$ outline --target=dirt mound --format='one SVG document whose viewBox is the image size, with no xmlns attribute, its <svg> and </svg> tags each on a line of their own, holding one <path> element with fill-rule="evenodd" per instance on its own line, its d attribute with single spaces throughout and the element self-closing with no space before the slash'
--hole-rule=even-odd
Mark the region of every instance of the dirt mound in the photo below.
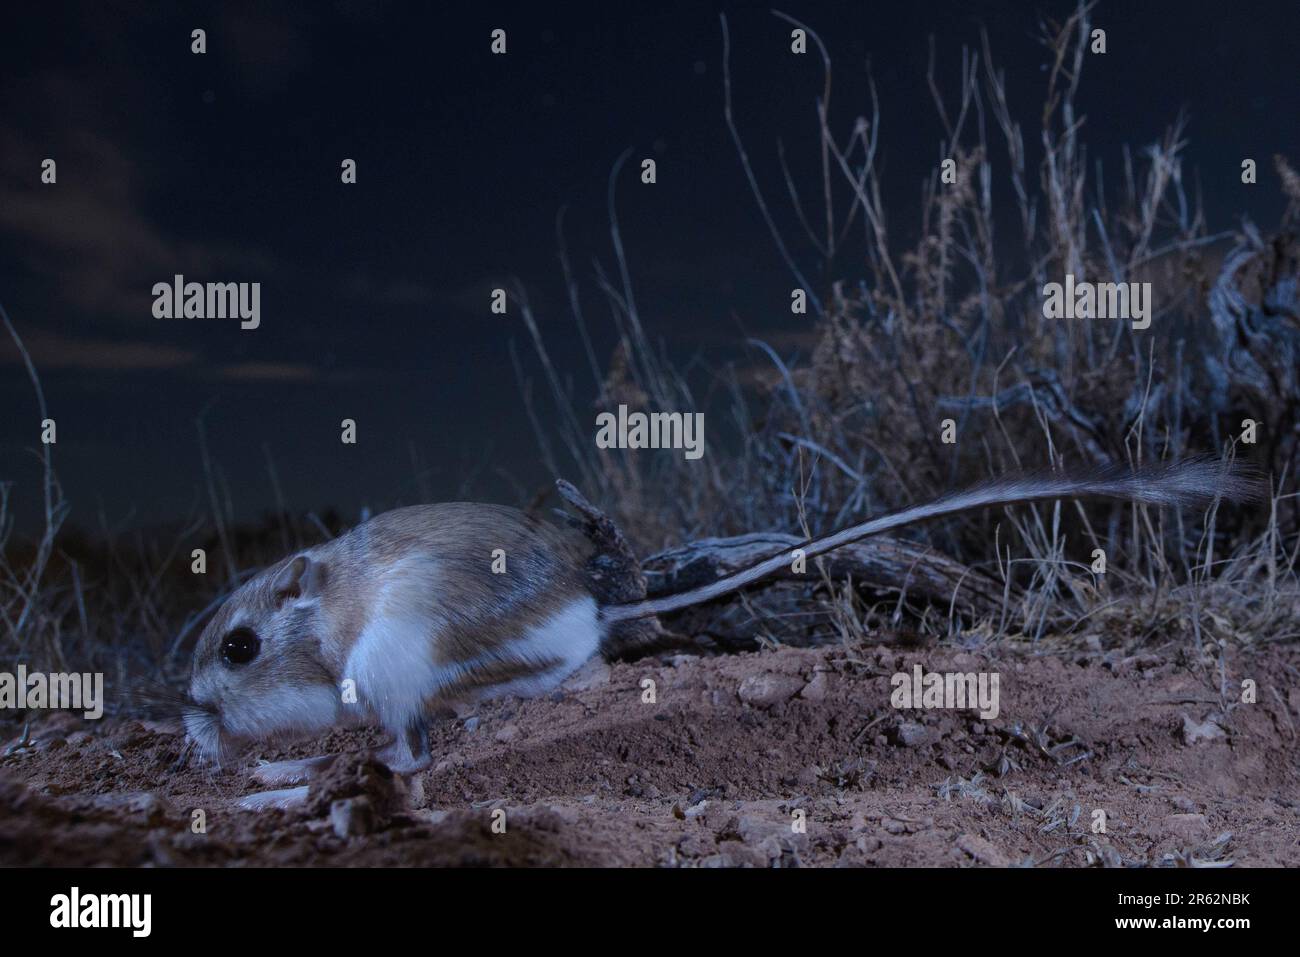
<svg viewBox="0 0 1300 957">
<path fill-rule="evenodd" d="M 374 730 L 335 731 L 314 742 L 250 752 L 241 765 L 218 769 L 183 764 L 181 735 L 158 725 L 122 720 L 85 723 L 63 714 L 49 716 L 0 750 L 0 863 L 45 865 L 667 865 L 704 866 L 1300 864 L 1300 807 L 1296 785 L 1297 650 L 1276 645 L 1241 658 L 1227 675 L 1150 655 L 1111 660 L 893 649 L 796 649 L 704 659 L 689 657 L 594 668 L 548 699 L 497 702 L 433 729 L 433 767 L 405 782 L 364 752 L 382 741 Z M 911 675 L 917 663 L 927 672 L 997 673 L 999 713 L 987 721 L 971 709 L 898 709 L 890 705 L 892 675 Z M 251 812 L 235 808 L 236 799 L 257 789 L 250 772 L 257 762 L 345 751 L 295 809 Z"/>
</svg>

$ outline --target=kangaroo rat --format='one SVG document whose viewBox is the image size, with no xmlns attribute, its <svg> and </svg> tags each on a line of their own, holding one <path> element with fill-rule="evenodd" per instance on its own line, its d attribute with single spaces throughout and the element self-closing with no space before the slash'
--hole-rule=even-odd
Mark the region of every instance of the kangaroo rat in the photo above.
<svg viewBox="0 0 1300 957">
<path fill-rule="evenodd" d="M 350 718 L 376 718 L 396 739 L 382 758 L 397 772 L 412 772 L 430 763 L 424 722 L 439 707 L 504 695 L 531 696 L 547 692 L 601 650 L 612 623 L 686 608 L 739 589 L 792 562 L 789 548 L 749 568 L 687 592 L 623 605 L 599 605 L 588 589 L 583 566 L 591 547 L 581 538 L 503 506 L 457 503 L 400 508 L 378 515 L 336 539 L 285 558 L 242 585 L 219 609 L 197 642 L 185 724 L 190 739 L 209 757 L 219 757 L 230 745 L 283 733 L 319 731 Z M 984 507 L 1062 498 L 1106 497 L 1171 507 L 1253 496 L 1252 480 L 1214 460 L 1195 459 L 1130 473 L 1112 469 L 1084 476 L 1042 475 L 995 480 L 844 529 L 801 546 L 807 559 L 877 533 L 933 518 Z M 493 551 L 505 552 L 505 573 L 493 573 Z"/>
</svg>

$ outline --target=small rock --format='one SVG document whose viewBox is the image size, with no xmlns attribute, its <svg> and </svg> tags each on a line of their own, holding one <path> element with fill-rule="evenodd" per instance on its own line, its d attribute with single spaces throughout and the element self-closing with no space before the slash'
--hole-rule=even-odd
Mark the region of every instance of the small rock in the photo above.
<svg viewBox="0 0 1300 957">
<path fill-rule="evenodd" d="M 579 692 L 609 684 L 611 672 L 609 665 L 598 656 L 591 659 L 563 681 L 561 688 L 567 692 Z"/>
<path fill-rule="evenodd" d="M 135 791 L 133 792 L 117 792 L 98 795 L 93 798 L 93 806 L 100 810 L 116 812 L 137 816 L 150 820 L 162 813 L 162 805 L 158 797 L 151 792 Z"/>
<path fill-rule="evenodd" d="M 1125 670 L 1132 668 L 1142 671 L 1147 671 L 1157 667 L 1163 663 L 1163 659 L 1157 655 L 1149 653 L 1144 653 L 1126 657 L 1119 662 L 1119 670 Z"/>
<path fill-rule="evenodd" d="M 724 788 L 720 786 L 706 786 L 704 787 L 698 787 L 692 790 L 686 800 L 687 805 L 694 805 L 705 799 L 719 799 L 724 796 Z"/>
<path fill-rule="evenodd" d="M 800 785 L 807 787 L 817 784 L 819 782 L 821 775 L 820 769 L 814 765 L 809 765 L 800 770 L 795 777 L 795 781 Z"/>
<path fill-rule="evenodd" d="M 576 809 L 562 805 L 547 805 L 547 811 L 562 824 L 571 827 L 578 825 L 582 819 L 580 812 Z"/>
<path fill-rule="evenodd" d="M 330 821 L 336 836 L 344 839 L 369 833 L 374 829 L 374 816 L 373 809 L 368 798 L 364 796 L 337 800 L 330 805 Z"/>
<path fill-rule="evenodd" d="M 678 852 L 684 857 L 693 858 L 703 857 L 714 852 L 716 848 L 715 843 L 707 833 L 694 831 L 689 833 L 678 842 L 677 847 Z"/>
<path fill-rule="evenodd" d="M 464 727 L 466 731 L 471 732 L 476 731 L 481 722 L 479 717 L 477 715 L 467 718 L 464 722 Z"/>
<path fill-rule="evenodd" d="M 957 846 L 979 863 L 992 867 L 1007 867 L 1010 863 L 1009 859 L 995 846 L 988 840 L 970 832 L 960 835 L 957 839 Z"/>
<path fill-rule="evenodd" d="M 881 850 L 884 846 L 884 842 L 879 838 L 873 835 L 860 835 L 854 843 L 855 847 L 864 854 L 872 854 Z"/>
<path fill-rule="evenodd" d="M 450 812 L 446 810 L 424 808 L 415 810 L 411 813 L 411 817 L 418 822 L 428 825 L 434 825 L 439 824 L 446 820 L 450 817 Z"/>
<path fill-rule="evenodd" d="M 1185 840 L 1195 840 L 1206 836 L 1209 829 L 1205 815 L 1197 813 L 1179 813 L 1166 816 L 1163 822 L 1166 830 L 1171 834 Z"/>
<path fill-rule="evenodd" d="M 768 673 L 761 673 L 749 676 L 742 681 L 738 690 L 738 695 L 741 701 L 755 707 L 766 709 L 790 699 L 804 687 L 804 681 L 797 676 Z"/>
<path fill-rule="evenodd" d="M 744 841 L 751 842 L 762 842 L 773 836 L 784 836 L 787 830 L 786 824 L 745 815 L 738 820 L 737 830 Z"/>
<path fill-rule="evenodd" d="M 306 810 L 312 817 L 333 819 L 335 805 L 341 801 L 363 799 L 375 826 L 386 824 L 390 813 L 407 808 L 406 786 L 388 767 L 371 754 L 364 752 L 340 754 L 324 772 L 313 778 L 310 784 Z"/>
<path fill-rule="evenodd" d="M 507 724 L 498 731 L 494 737 L 496 741 L 503 743 L 509 742 L 517 737 L 519 733 L 518 727 L 513 724 Z"/>
<path fill-rule="evenodd" d="M 788 825 L 749 815 L 740 816 L 729 819 L 718 834 L 719 842 L 739 841 L 751 845 L 765 845 L 771 839 L 775 839 L 778 846 L 790 831 Z"/>
<path fill-rule="evenodd" d="M 1184 741 L 1187 745 L 1194 745 L 1202 741 L 1209 741 L 1226 737 L 1224 730 L 1214 721 L 1213 717 L 1208 717 L 1205 721 L 1198 723 L 1184 713 L 1182 733 Z"/>
<path fill-rule="evenodd" d="M 919 747 L 929 742 L 931 737 L 931 731 L 922 724 L 914 722 L 903 722 L 894 731 L 896 743 L 904 747 Z"/>
<path fill-rule="evenodd" d="M 817 672 L 803 688 L 800 693 L 800 697 L 807 701 L 819 702 L 825 699 L 829 685 L 826 675 L 822 672 Z"/>
<path fill-rule="evenodd" d="M 783 835 L 779 837 L 772 835 L 759 842 L 756 846 L 757 850 L 766 858 L 760 866 L 764 866 L 781 858 L 786 845 Z"/>
</svg>

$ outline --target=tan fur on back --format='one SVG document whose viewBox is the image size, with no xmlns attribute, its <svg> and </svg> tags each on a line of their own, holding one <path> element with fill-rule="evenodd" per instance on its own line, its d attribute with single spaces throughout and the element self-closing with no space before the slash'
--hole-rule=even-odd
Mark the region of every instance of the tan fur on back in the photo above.
<svg viewBox="0 0 1300 957">
<path fill-rule="evenodd" d="M 366 624 L 366 610 L 342 598 L 347 594 L 383 604 L 370 608 L 374 616 L 390 612 L 398 605 L 437 624 L 438 640 L 431 650 L 438 664 L 462 663 L 519 637 L 530 627 L 538 625 L 587 592 L 583 569 L 590 547 L 583 538 L 508 507 L 468 503 L 447 503 L 408 507 L 386 512 L 355 528 L 345 536 L 309 552 L 327 571 L 327 604 L 339 618 L 335 625 L 344 645 L 349 647 Z M 505 551 L 506 573 L 493 574 L 493 552 L 498 549 Z"/>
</svg>

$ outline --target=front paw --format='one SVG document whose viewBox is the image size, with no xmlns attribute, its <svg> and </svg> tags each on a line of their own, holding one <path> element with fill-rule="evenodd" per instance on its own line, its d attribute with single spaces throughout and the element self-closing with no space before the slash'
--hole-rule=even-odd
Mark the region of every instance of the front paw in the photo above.
<svg viewBox="0 0 1300 957">
<path fill-rule="evenodd" d="M 375 757 L 397 775 L 410 775 L 426 769 L 432 764 L 431 757 L 426 749 L 416 753 L 402 741 L 390 745 L 375 752 Z"/>
</svg>

